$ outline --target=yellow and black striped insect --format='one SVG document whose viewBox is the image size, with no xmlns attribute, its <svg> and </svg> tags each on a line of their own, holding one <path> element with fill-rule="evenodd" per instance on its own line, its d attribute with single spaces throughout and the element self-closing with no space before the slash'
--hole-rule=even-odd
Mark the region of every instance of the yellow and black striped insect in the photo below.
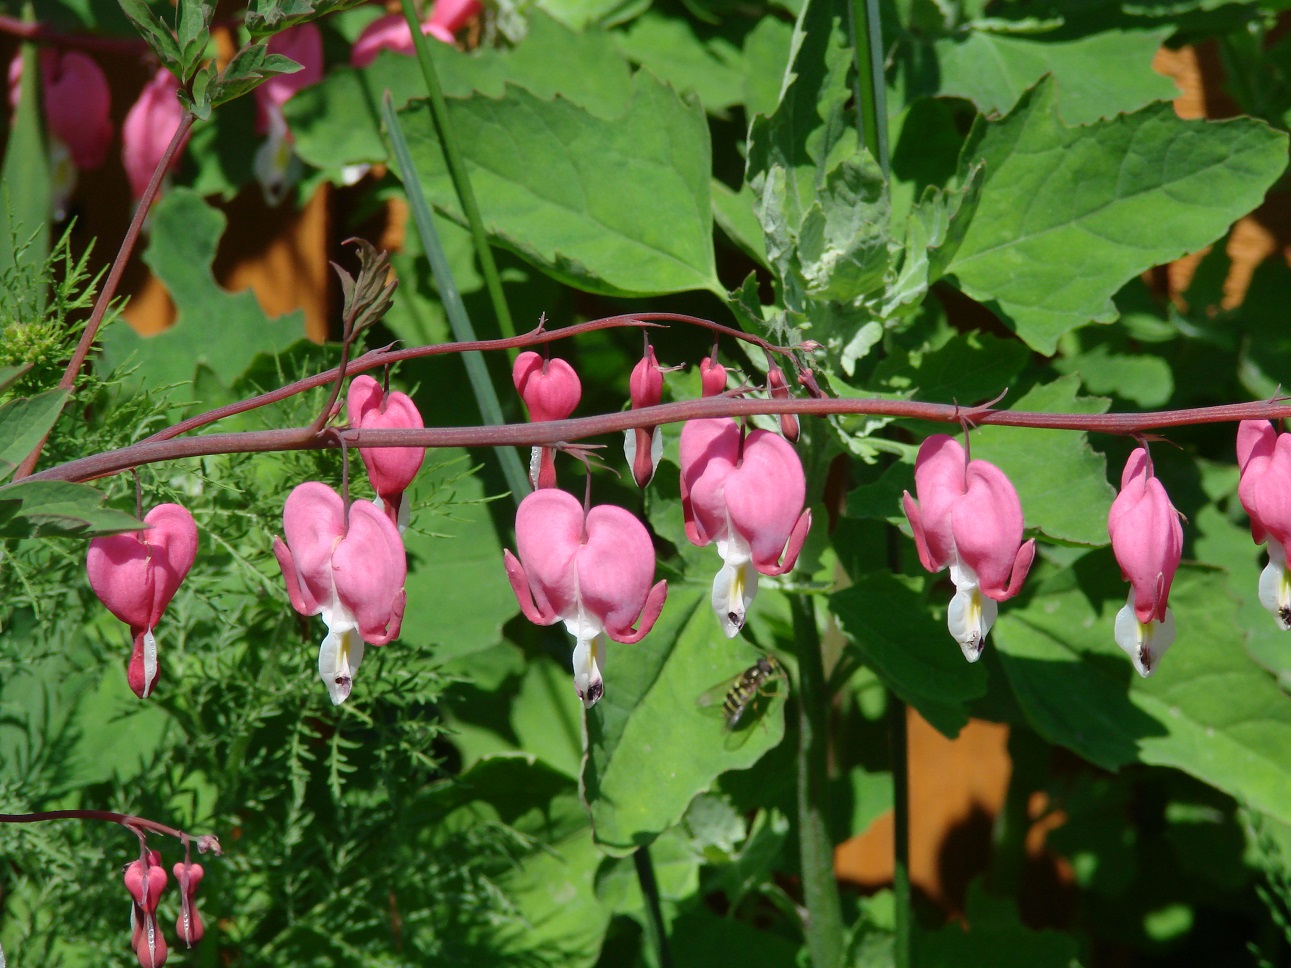
<svg viewBox="0 0 1291 968">
<path fill-rule="evenodd" d="M 764 711 L 768 699 L 776 690 L 778 681 L 786 677 L 783 668 L 773 655 L 768 654 L 761 657 L 732 680 L 727 680 L 702 694 L 696 702 L 701 706 L 714 705 L 720 695 L 722 713 L 726 729 L 733 732 L 739 729 L 743 721 L 746 725 Z"/>
</svg>

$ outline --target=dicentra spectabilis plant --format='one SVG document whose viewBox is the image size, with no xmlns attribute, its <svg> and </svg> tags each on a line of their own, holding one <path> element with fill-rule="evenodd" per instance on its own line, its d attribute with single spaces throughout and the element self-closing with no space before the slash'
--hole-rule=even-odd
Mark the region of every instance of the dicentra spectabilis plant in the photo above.
<svg viewBox="0 0 1291 968">
<path fill-rule="evenodd" d="M 425 456 L 425 448 L 360 448 L 360 455 L 378 497 L 377 504 L 402 532 L 408 525 L 410 512 L 405 492 L 419 471 Z M 351 426 L 362 429 L 417 429 L 425 427 L 422 418 L 414 402 L 404 393 L 397 391 L 386 393 L 376 380 L 366 375 L 360 375 L 351 382 L 346 401 L 347 420 Z"/>
<path fill-rule="evenodd" d="M 624 447 L 626 460 L 638 487 L 645 488 L 651 481 L 662 455 L 662 436 L 660 427 L 635 428 L 624 432 Z M 652 346 L 647 345 L 645 353 L 640 361 L 634 366 L 629 379 L 631 409 L 637 409 L 662 403 L 663 376 Z"/>
<path fill-rule="evenodd" d="M 1131 588 L 1127 604 L 1117 613 L 1114 632 L 1117 643 L 1129 656 L 1139 674 L 1146 678 L 1155 672 L 1161 658 L 1175 638 L 1175 621 L 1168 605 L 1170 589 L 1182 555 L 1182 529 L 1178 515 L 1161 483 L 1154 475 L 1150 458 L 1145 448 L 1138 448 L 1130 456 L 1123 471 L 1121 489 L 1109 512 L 1108 531 L 1116 559 Z"/>
<path fill-rule="evenodd" d="M 1237 437 L 1237 457 L 1240 470 L 1239 498 L 1250 519 L 1251 534 L 1257 545 L 1267 543 L 1268 561 L 1259 578 L 1258 589 L 1260 602 L 1274 617 L 1283 630 L 1291 629 L 1291 575 L 1288 571 L 1287 553 L 1291 543 L 1291 435 L 1279 433 L 1268 420 L 1249 420 L 1240 422 Z"/>
<path fill-rule="evenodd" d="M 603 696 L 606 637 L 625 644 L 638 643 L 652 628 L 666 601 L 667 582 L 653 584 L 655 555 L 647 529 L 628 510 L 612 505 L 598 505 L 587 510 L 568 492 L 548 487 L 526 496 L 516 515 L 517 555 L 504 551 L 506 573 L 525 617 L 538 625 L 552 625 L 562 621 L 575 639 L 573 663 L 575 691 L 588 709 Z"/>
<path fill-rule="evenodd" d="M 157 642 L 153 630 L 194 562 L 198 543 L 197 529 L 191 514 L 182 505 L 162 504 L 152 509 L 143 519 L 147 528 L 139 533 L 103 536 L 91 540 L 87 554 L 86 567 L 90 587 L 112 614 L 129 626 L 134 641 L 128 668 L 128 679 L 131 689 L 142 699 L 152 694 L 160 673 Z"/>
<path fill-rule="evenodd" d="M 970 460 L 966 451 L 953 437 L 935 434 L 922 443 L 915 464 L 916 499 L 904 491 L 903 506 L 913 532 L 921 565 L 933 574 L 949 566 L 956 592 L 948 607 L 947 626 L 970 663 L 979 660 L 988 634 L 998 614 L 998 604 L 1018 594 L 1035 554 L 1035 539 L 1022 542 L 1024 518 L 1017 492 L 1003 471 L 985 460 Z"/>
<path fill-rule="evenodd" d="M 285 540 L 275 537 L 273 550 L 283 574 L 292 606 L 304 616 L 321 615 L 329 630 L 319 649 L 319 674 L 334 704 L 342 704 L 350 695 L 354 677 L 364 656 L 364 643 L 381 646 L 398 637 L 405 608 L 406 559 L 403 544 L 394 522 L 371 502 L 357 499 L 347 509 L 339 495 L 324 483 L 311 481 L 298 485 L 287 498 L 283 514 Z"/>
<path fill-rule="evenodd" d="M 567 419 L 573 412 L 581 400 L 581 383 L 577 374 L 570 364 L 559 358 L 546 358 L 533 351 L 527 351 L 518 355 L 513 365 L 512 374 L 513 384 L 527 407 L 531 421 L 537 422 Z M 532 450 L 529 472 L 530 482 L 536 489 L 556 487 L 555 452 L 551 447 L 535 446 Z"/>
<path fill-rule="evenodd" d="M 757 590 L 759 574 L 776 577 L 793 569 L 811 525 L 811 510 L 804 509 L 805 481 L 801 461 L 791 445 L 774 433 L 758 429 L 747 434 L 730 417 L 687 421 L 680 437 L 681 495 L 687 538 L 700 548 L 714 542 L 724 563 L 713 580 L 711 603 L 727 637 L 738 635 Z"/>
<path fill-rule="evenodd" d="M 132 897 L 131 918 L 132 946 L 141 968 L 160 968 L 165 964 L 168 954 L 167 944 L 158 924 L 156 916 L 159 901 L 168 881 L 159 851 L 144 850 L 142 857 L 130 863 L 124 871 L 123 880 Z"/>
</svg>

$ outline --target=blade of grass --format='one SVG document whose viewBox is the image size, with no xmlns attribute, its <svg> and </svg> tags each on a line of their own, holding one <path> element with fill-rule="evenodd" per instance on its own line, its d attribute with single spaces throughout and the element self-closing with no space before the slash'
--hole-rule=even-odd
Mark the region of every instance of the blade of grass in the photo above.
<svg viewBox="0 0 1291 968">
<path fill-rule="evenodd" d="M 402 9 L 412 35 L 420 68 L 427 88 L 432 119 L 444 154 L 446 163 L 471 233 L 479 264 L 500 330 L 497 335 L 507 339 L 516 335 L 482 219 L 459 147 L 450 125 L 445 102 L 431 54 L 430 41 L 423 33 L 412 0 L 402 0 Z M 513 349 L 508 355 L 513 361 L 516 353 Z"/>
<path fill-rule="evenodd" d="M 847 0 L 847 19 L 856 65 L 854 82 L 857 107 L 857 124 L 863 144 L 880 165 L 885 179 L 889 176 L 890 161 L 888 141 L 883 49 L 878 0 Z"/>
<path fill-rule="evenodd" d="M 455 340 L 466 343 L 477 339 L 454 279 L 433 223 L 430 209 L 421 189 L 406 140 L 399 123 L 389 90 L 383 96 L 383 116 L 394 154 L 402 174 L 408 204 L 430 264 Z M 466 369 L 483 421 L 489 425 L 501 425 L 505 422 L 497 395 L 490 379 L 481 353 L 473 351 L 462 354 Z M 506 482 L 517 505 L 530 490 L 526 473 L 514 449 L 499 446 L 496 450 Z"/>
</svg>

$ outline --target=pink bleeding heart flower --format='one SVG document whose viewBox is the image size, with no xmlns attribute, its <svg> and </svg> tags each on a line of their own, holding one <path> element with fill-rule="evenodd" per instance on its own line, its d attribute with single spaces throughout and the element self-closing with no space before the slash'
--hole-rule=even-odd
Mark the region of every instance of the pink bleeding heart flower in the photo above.
<svg viewBox="0 0 1291 968">
<path fill-rule="evenodd" d="M 612 505 L 597 505 L 588 511 L 569 493 L 553 488 L 533 492 L 523 500 L 516 515 L 517 557 L 507 550 L 504 555 L 507 574 L 524 615 L 537 625 L 552 625 L 562 620 L 576 641 L 572 662 L 576 692 L 588 709 L 602 697 L 606 636 L 620 643 L 637 643 L 651 630 L 661 611 L 668 591 L 665 580 L 653 585 L 654 549 L 646 529 L 628 510 Z"/>
<path fill-rule="evenodd" d="M 717 361 L 716 355 L 702 359 L 700 365 L 702 396 L 707 397 L 720 395 L 725 392 L 727 383 L 727 369 Z"/>
<path fill-rule="evenodd" d="M 998 614 L 997 604 L 1018 594 L 1034 557 L 1035 540 L 1022 541 L 1024 519 L 1017 492 L 1005 474 L 996 466 L 984 460 L 969 460 L 963 446 L 947 435 L 933 435 L 920 446 L 915 468 L 917 502 L 907 491 L 903 495 L 904 510 L 912 528 L 920 561 L 933 574 L 948 566 L 957 591 L 948 610 L 948 628 L 970 663 L 980 658 L 986 637 Z"/>
<path fill-rule="evenodd" d="M 178 81 L 168 70 L 160 69 L 144 87 L 139 97 L 129 110 L 122 126 L 122 159 L 135 200 L 142 197 L 153 174 L 184 117 L 184 110 L 177 97 Z M 170 171 L 176 168 L 183 146 L 172 158 Z"/>
<path fill-rule="evenodd" d="M 1237 453 L 1240 472 L 1239 499 L 1250 517 L 1252 537 L 1257 544 L 1267 542 L 1268 562 L 1259 580 L 1259 598 L 1262 605 L 1274 615 L 1281 630 L 1291 629 L 1291 577 L 1287 564 L 1288 550 L 1291 546 L 1291 435 L 1278 433 L 1268 420 L 1245 420 L 1238 425 Z"/>
<path fill-rule="evenodd" d="M 363 658 L 364 643 L 380 646 L 398 637 L 405 606 L 406 557 L 396 525 L 370 501 L 353 501 L 347 518 L 344 504 L 337 492 L 317 481 L 298 485 L 286 500 L 283 522 L 286 541 L 275 537 L 273 550 L 284 576 L 291 604 L 299 613 L 309 616 L 321 614 L 328 630 L 319 651 L 319 673 L 335 705 L 349 698 L 354 676 Z"/>
<path fill-rule="evenodd" d="M 125 868 L 123 880 L 132 897 L 131 920 L 133 949 L 141 968 L 162 968 L 168 956 L 167 944 L 156 921 L 156 909 L 168 880 L 158 851 L 146 851 L 142 858 L 131 863 Z"/>
<path fill-rule="evenodd" d="M 289 189 L 299 178 L 302 166 L 294 151 L 294 142 L 283 113 L 283 107 L 299 90 L 321 82 L 323 75 L 323 44 L 321 32 L 314 23 L 306 23 L 290 27 L 274 35 L 267 43 L 268 53 L 284 55 L 301 64 L 301 69 L 295 73 L 275 75 L 254 90 L 257 107 L 257 132 L 267 137 L 256 152 L 253 167 L 268 204 L 274 206 L 280 203 Z"/>
<path fill-rule="evenodd" d="M 535 352 L 527 351 L 518 355 L 513 367 L 513 383 L 528 409 L 532 422 L 539 422 L 566 419 L 573 413 L 581 399 L 581 383 L 572 366 L 559 358 L 545 359 Z M 538 489 L 555 487 L 556 479 L 553 449 L 549 447 L 533 447 L 530 465 L 530 482 Z"/>
<path fill-rule="evenodd" d="M 775 577 L 793 569 L 811 525 L 811 511 L 804 509 L 805 479 L 800 459 L 789 442 L 769 431 L 755 430 L 743 437 L 739 426 L 730 418 L 688 420 L 680 435 L 681 494 L 687 537 L 698 547 L 715 542 L 724 563 L 712 583 L 712 605 L 728 637 L 734 637 L 742 627 L 757 590 L 759 573 Z"/>
<path fill-rule="evenodd" d="M 1121 489 L 1109 512 L 1108 529 L 1114 554 L 1125 579 L 1131 583 L 1131 591 L 1126 605 L 1117 614 L 1114 634 L 1119 645 L 1130 657 L 1138 673 L 1146 678 L 1154 672 L 1159 661 L 1175 639 L 1175 621 L 1168 605 L 1169 592 L 1182 555 L 1182 530 L 1178 515 L 1161 483 L 1155 476 L 1146 449 L 1138 448 L 1130 456 L 1123 471 Z"/>
<path fill-rule="evenodd" d="M 128 679 L 131 689 L 141 698 L 149 697 L 159 677 L 158 646 L 153 631 L 195 560 L 198 538 L 196 525 L 190 513 L 178 504 L 162 504 L 152 509 L 143 519 L 148 528 L 141 532 L 98 537 L 90 541 L 86 563 L 88 579 L 92 590 L 113 615 L 130 627 L 134 645 L 128 668 Z"/>
<path fill-rule="evenodd" d="M 204 869 L 200 864 L 183 861 L 175 863 L 172 869 L 182 897 L 181 910 L 176 923 L 177 936 L 188 948 L 192 948 L 201 941 L 204 935 L 204 926 L 200 915 L 196 908 L 195 895 L 198 887 L 204 875 Z"/>
<path fill-rule="evenodd" d="M 360 455 L 378 496 L 378 504 L 403 533 L 409 520 L 409 508 L 405 492 L 417 474 L 424 460 L 425 448 L 413 447 L 393 448 L 360 448 Z M 396 391 L 386 394 L 379 383 L 370 376 L 360 375 L 351 382 L 346 401 L 347 417 L 350 426 L 362 429 L 419 429 L 425 426 L 415 403 L 406 394 Z"/>
<path fill-rule="evenodd" d="M 626 429 L 624 443 L 625 457 L 632 470 L 634 479 L 640 488 L 645 488 L 651 481 L 662 455 L 662 435 L 659 426 Z M 645 353 L 642 358 L 634 367 L 629 380 L 631 409 L 658 405 L 662 402 L 663 376 L 653 349 L 647 344 Z"/>
<path fill-rule="evenodd" d="M 355 67 L 364 67 L 371 63 L 382 50 L 390 50 L 403 55 L 411 55 L 414 51 L 411 31 L 403 14 L 395 13 L 378 18 L 368 25 L 356 41 L 351 51 L 350 62 Z M 430 17 L 422 23 L 421 30 L 424 35 L 432 36 L 444 43 L 454 44 L 456 32 L 481 14 L 483 8 L 477 0 L 439 0 L 434 5 Z"/>
</svg>

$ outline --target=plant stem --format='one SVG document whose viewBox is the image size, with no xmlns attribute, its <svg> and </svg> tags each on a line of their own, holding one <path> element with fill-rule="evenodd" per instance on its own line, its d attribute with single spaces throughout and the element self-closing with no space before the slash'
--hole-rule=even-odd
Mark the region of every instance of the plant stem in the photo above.
<svg viewBox="0 0 1291 968">
<path fill-rule="evenodd" d="M 405 193 L 455 338 L 459 341 L 474 341 L 475 333 L 456 285 L 433 223 L 433 219 L 416 176 L 409 150 L 396 114 L 390 92 L 386 91 L 383 102 L 383 114 L 394 153 L 404 174 Z M 487 424 L 502 426 L 505 422 L 497 395 L 481 352 L 463 353 L 463 360 L 481 414 Z M 495 449 L 512 498 L 518 504 L 531 490 L 526 473 L 513 448 L 498 445 Z M 413 31 L 420 37 L 419 29 Z"/>
<path fill-rule="evenodd" d="M 632 855 L 640 887 L 646 904 L 645 933 L 651 948 L 655 953 L 658 968 L 671 968 L 671 958 L 661 906 L 659 894 L 648 846 L 643 846 L 636 849 Z"/>
<path fill-rule="evenodd" d="M 894 968 L 911 968 L 911 897 L 909 872 L 909 792 L 907 706 L 890 691 L 888 697 L 891 762 L 893 780 L 894 820 L 894 873 L 893 880 L 895 923 Z"/>
<path fill-rule="evenodd" d="M 35 812 L 26 814 L 0 814 L 0 823 L 33 823 L 67 819 L 104 821 L 118 824 L 134 832 L 147 831 L 177 838 L 186 844 L 196 842 L 201 853 L 210 851 L 219 857 L 222 853 L 218 838 L 213 835 L 194 836 L 176 828 L 171 827 L 140 817 L 111 811 L 87 809 L 65 809 Z"/>
<path fill-rule="evenodd" d="M 790 599 L 794 636 L 798 651 L 798 681 L 799 737 L 797 757 L 797 788 L 798 832 L 804 899 L 807 910 L 806 927 L 807 943 L 814 968 L 839 968 L 843 961 L 845 940 L 838 889 L 834 873 L 834 846 L 829 832 L 828 767 L 828 722 L 829 702 L 819 637 L 812 600 L 807 595 L 795 594 Z"/>
<path fill-rule="evenodd" d="M 479 264 L 498 324 L 502 337 L 514 337 L 516 333 L 507 305 L 482 219 L 459 146 L 452 130 L 445 101 L 434 65 L 429 41 L 424 35 L 412 0 L 401 0 L 403 12 L 412 34 L 419 63 L 429 96 L 430 110 L 449 173 L 471 233 Z M 405 174 L 405 181 L 415 178 L 414 169 L 400 160 L 400 166 Z"/>
<path fill-rule="evenodd" d="M 856 68 L 854 82 L 857 107 L 857 126 L 863 144 L 880 165 L 884 178 L 888 178 L 890 170 L 881 25 L 878 0 L 847 0 L 847 20 Z"/>
</svg>

